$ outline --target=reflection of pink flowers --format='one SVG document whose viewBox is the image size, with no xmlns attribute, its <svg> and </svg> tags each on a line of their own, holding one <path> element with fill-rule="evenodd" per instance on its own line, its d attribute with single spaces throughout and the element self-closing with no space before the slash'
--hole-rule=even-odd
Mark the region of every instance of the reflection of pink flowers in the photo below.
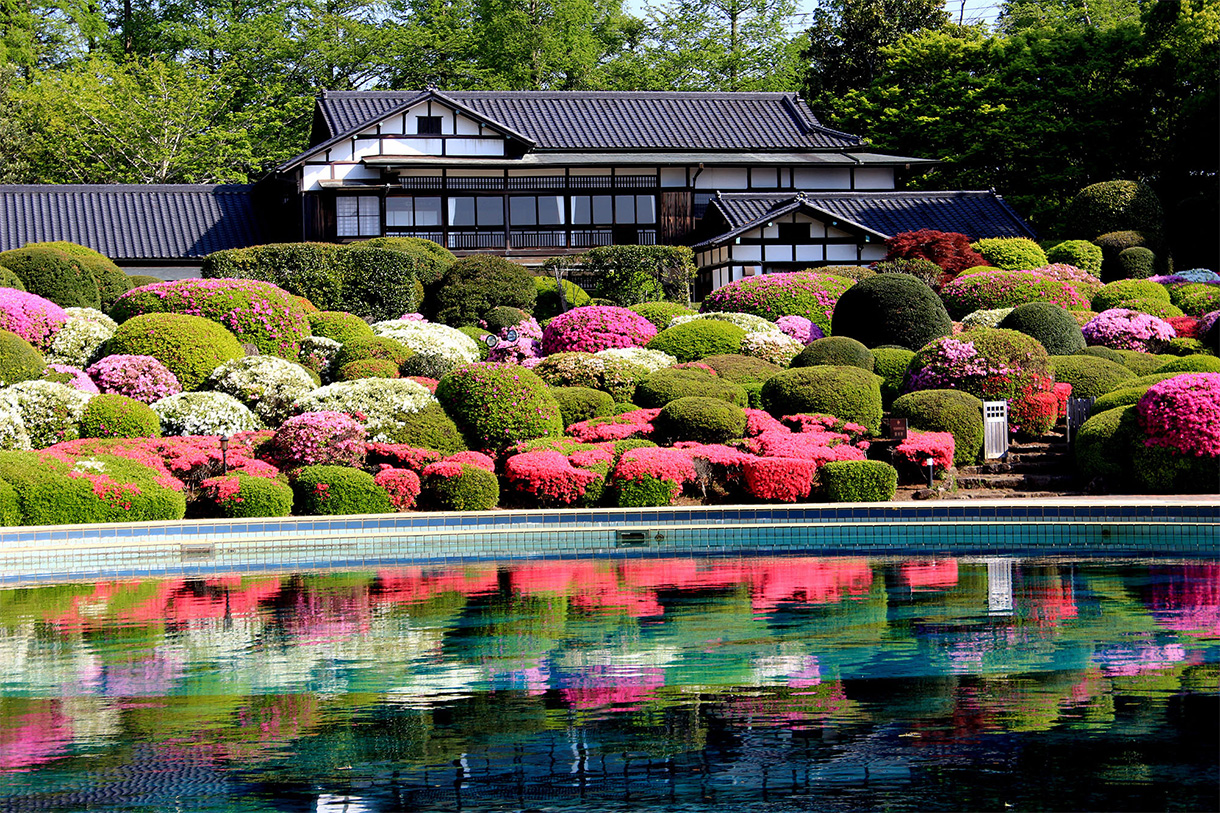
<svg viewBox="0 0 1220 813">
<path fill-rule="evenodd" d="M 1153 644 L 1112 646 L 1094 653 L 1093 661 L 1099 665 L 1107 676 L 1134 676 L 1142 673 L 1167 669 L 1187 660 L 1187 654 L 1183 645 L 1175 643 L 1161 645 Z"/>
<path fill-rule="evenodd" d="M 576 671 L 566 672 L 559 676 L 560 696 L 575 709 L 588 709 L 614 707 L 616 711 L 628 711 L 637 709 L 654 696 L 657 689 L 665 686 L 665 673 L 659 668 L 612 665 L 592 665 Z"/>
<path fill-rule="evenodd" d="M 955 586 L 958 582 L 958 564 L 956 559 L 946 559 L 906 563 L 901 566 L 901 573 L 903 580 L 911 587 L 912 591 L 944 589 Z"/>
<path fill-rule="evenodd" d="M 72 738 L 69 719 L 60 712 L 59 700 L 39 699 L 35 700 L 12 700 L 5 710 L 5 716 L 0 722 L 0 772 L 21 771 L 50 761 L 64 754 Z"/>
<path fill-rule="evenodd" d="M 1150 589 L 1148 603 L 1157 622 L 1164 628 L 1192 634 L 1215 637 L 1220 636 L 1220 562 L 1204 562 L 1161 567 L 1153 570 L 1155 578 Z"/>
</svg>

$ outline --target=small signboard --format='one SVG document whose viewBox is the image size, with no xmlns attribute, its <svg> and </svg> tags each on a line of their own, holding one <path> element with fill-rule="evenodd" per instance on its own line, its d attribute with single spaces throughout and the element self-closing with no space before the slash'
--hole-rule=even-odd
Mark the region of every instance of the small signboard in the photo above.
<svg viewBox="0 0 1220 813">
<path fill-rule="evenodd" d="M 908 434 L 908 420 L 905 418 L 887 418 L 884 423 L 885 435 L 886 437 L 898 440 L 903 440 L 907 438 Z"/>
</svg>

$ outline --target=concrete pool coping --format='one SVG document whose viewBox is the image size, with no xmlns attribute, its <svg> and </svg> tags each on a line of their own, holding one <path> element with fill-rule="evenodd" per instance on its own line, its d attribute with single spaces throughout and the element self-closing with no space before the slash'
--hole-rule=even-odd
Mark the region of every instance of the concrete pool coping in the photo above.
<svg viewBox="0 0 1220 813">
<path fill-rule="evenodd" d="M 891 503 L 690 506 L 466 512 L 446 512 L 225 520 L 204 520 L 25 527 L 0 530 L 0 587 L 128 577 L 172 576 L 195 577 L 295 570 L 345 570 L 410 565 L 452 566 L 475 561 L 559 558 L 670 556 L 918 554 L 1044 555 L 1059 552 L 1086 555 L 1215 555 L 1220 552 L 1220 505 L 1213 494 L 1156 497 L 995 499 L 929 503 Z"/>
</svg>

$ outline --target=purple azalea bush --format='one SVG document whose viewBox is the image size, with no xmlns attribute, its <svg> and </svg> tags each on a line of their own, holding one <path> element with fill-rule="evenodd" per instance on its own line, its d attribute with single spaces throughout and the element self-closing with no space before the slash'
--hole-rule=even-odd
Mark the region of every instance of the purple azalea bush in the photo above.
<svg viewBox="0 0 1220 813">
<path fill-rule="evenodd" d="M 1088 344 L 1151 353 L 1157 353 L 1168 342 L 1176 337 L 1176 332 L 1168 322 L 1155 316 L 1123 308 L 1113 308 L 1100 313 L 1082 327 L 1082 331 Z"/>
</svg>

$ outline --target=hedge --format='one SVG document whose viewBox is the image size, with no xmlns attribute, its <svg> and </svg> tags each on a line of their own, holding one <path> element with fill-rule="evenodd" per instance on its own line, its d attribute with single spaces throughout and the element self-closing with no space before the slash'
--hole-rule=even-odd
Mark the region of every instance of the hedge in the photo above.
<svg viewBox="0 0 1220 813">
<path fill-rule="evenodd" d="M 1135 374 L 1126 367 L 1104 359 L 1086 355 L 1063 355 L 1051 357 L 1056 382 L 1072 384 L 1072 397 L 1096 397 L 1111 391 L 1136 378 Z"/>
<path fill-rule="evenodd" d="M 957 466 L 969 465 L 978 459 L 983 447 L 984 431 L 981 399 L 960 390 L 939 389 L 914 392 L 903 395 L 894 401 L 890 410 L 891 417 L 906 418 L 910 428 L 931 432 L 947 432 L 953 435 L 955 447 L 954 461 Z"/>
<path fill-rule="evenodd" d="M 699 396 L 723 400 L 743 408 L 748 405 L 748 397 L 745 389 L 737 384 L 711 375 L 697 369 L 675 369 L 669 368 L 650 373 L 635 389 L 634 402 L 645 408 L 661 408 L 670 402 L 685 397 Z"/>
<path fill-rule="evenodd" d="M 971 247 L 984 257 L 990 265 L 1002 270 L 1032 270 L 1048 265 L 1048 257 L 1041 247 L 1029 238 L 984 238 L 973 243 Z"/>
<path fill-rule="evenodd" d="M 882 406 L 879 377 L 858 367 L 818 366 L 781 371 L 765 382 L 761 391 L 762 407 L 775 417 L 805 413 L 819 413 L 832 415 L 843 420 L 860 424 L 874 432 L 880 429 Z"/>
<path fill-rule="evenodd" d="M 690 303 L 691 287 L 697 273 L 692 250 L 684 246 L 661 246 L 615 245 L 594 248 L 579 257 L 584 273 L 591 279 L 590 292 L 594 297 L 602 298 L 624 307 L 651 301 L 664 300 L 685 303 Z"/>
<path fill-rule="evenodd" d="M 302 515 L 340 515 L 390 513 L 394 511 L 386 489 L 376 484 L 372 475 L 360 470 L 344 466 L 324 465 L 304 466 L 294 473 L 291 484 L 296 512 Z"/>
<path fill-rule="evenodd" d="M 819 471 L 819 479 L 827 499 L 831 502 L 880 502 L 892 500 L 896 494 L 897 484 L 897 470 L 889 464 L 879 461 L 865 460 L 827 462 Z"/>
<path fill-rule="evenodd" d="M 653 422 L 657 436 L 671 443 L 678 441 L 693 441 L 709 444 L 718 444 L 744 436 L 746 427 L 746 413 L 741 407 L 720 399 L 698 396 L 691 396 L 676 399 L 666 404 Z"/>
<path fill-rule="evenodd" d="M 422 483 L 421 497 L 429 506 L 440 510 L 463 511 L 480 511 L 495 508 L 499 501 L 500 491 L 498 478 L 492 473 L 476 466 L 442 462 L 425 467 Z"/>
<path fill-rule="evenodd" d="M 1115 351 L 1121 358 L 1121 363 L 1138 376 L 1148 375 L 1159 371 L 1159 368 L 1166 364 L 1166 357 L 1154 354 L 1131 350 L 1120 349 Z"/>
<path fill-rule="evenodd" d="M 203 260 L 200 274 L 204 279 L 217 278 L 252 279 L 272 283 L 295 295 L 304 297 L 323 311 L 345 310 L 343 259 L 344 245 L 302 242 L 263 245 L 245 248 L 224 250 L 207 255 Z"/>
<path fill-rule="evenodd" d="M 132 317 L 121 324 L 115 334 L 103 344 L 101 354 L 105 356 L 121 354 L 152 356 L 172 372 L 184 390 L 194 389 L 204 382 L 214 369 L 225 361 L 244 357 L 245 351 L 236 337 L 221 325 L 203 317 L 174 313 L 151 313 Z"/>
<path fill-rule="evenodd" d="M 407 237 L 380 237 L 364 241 L 362 245 L 370 247 L 381 248 L 409 256 L 413 259 L 415 277 L 425 286 L 433 286 L 440 282 L 448 268 L 457 260 L 456 256 L 446 248 L 433 241 L 421 238 Z"/>
<path fill-rule="evenodd" d="M 532 311 L 536 302 L 537 293 L 532 273 L 523 266 L 498 256 L 488 255 L 472 255 L 459 260 L 449 267 L 441 281 L 436 296 L 435 320 L 454 327 L 472 325 L 482 316 L 496 306 L 507 306 Z"/>
<path fill-rule="evenodd" d="M 12 271 L 22 282 L 26 291 L 43 297 L 63 307 L 79 307 L 100 308 L 101 300 L 98 284 L 92 272 L 78 259 L 59 249 L 35 246 L 0 252 L 0 265 Z"/>
<path fill-rule="evenodd" d="M 118 394 L 102 394 L 94 397 L 86 404 L 79 423 L 79 435 L 83 438 L 107 438 L 116 437 L 125 438 L 148 437 L 156 438 L 161 436 L 161 420 L 150 407 L 140 401 Z"/>
<path fill-rule="evenodd" d="M 1045 302 L 1034 302 L 1020 305 L 999 322 L 998 328 L 1015 330 L 1030 336 L 1039 341 L 1050 355 L 1072 355 L 1085 349 L 1086 343 L 1080 327 L 1075 318 L 1064 309 L 1056 305 Z"/>
<path fill-rule="evenodd" d="M 1156 374 L 1202 372 L 1220 372 L 1220 358 L 1209 355 L 1198 354 L 1174 359 L 1159 366 L 1152 372 Z"/>
<path fill-rule="evenodd" d="M 365 242 L 348 245 L 340 256 L 342 281 L 342 307 L 333 309 L 343 310 L 372 321 L 396 319 L 407 313 L 417 312 L 422 307 L 425 289 L 416 276 L 417 262 L 412 254 L 369 245 Z"/>
<path fill-rule="evenodd" d="M 864 344 L 850 337 L 837 335 L 816 340 L 812 342 L 792 360 L 790 367 L 795 368 L 823 365 L 842 366 L 853 366 L 872 372 L 875 365 L 875 358 Z"/>
<path fill-rule="evenodd" d="M 668 353 L 682 362 L 696 361 L 708 356 L 739 353 L 746 332 L 742 328 L 725 321 L 699 319 L 662 330 L 647 343 L 647 348 Z"/>
</svg>

